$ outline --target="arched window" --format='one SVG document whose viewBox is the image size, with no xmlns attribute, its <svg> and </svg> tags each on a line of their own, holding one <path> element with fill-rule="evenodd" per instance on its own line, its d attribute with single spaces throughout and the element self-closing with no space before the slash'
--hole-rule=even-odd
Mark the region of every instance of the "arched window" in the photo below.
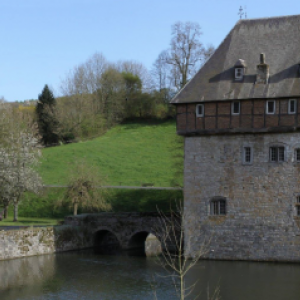
<svg viewBox="0 0 300 300">
<path fill-rule="evenodd" d="M 220 197 L 214 197 L 210 202 L 210 214 L 213 215 L 226 215 L 226 198 Z"/>
</svg>

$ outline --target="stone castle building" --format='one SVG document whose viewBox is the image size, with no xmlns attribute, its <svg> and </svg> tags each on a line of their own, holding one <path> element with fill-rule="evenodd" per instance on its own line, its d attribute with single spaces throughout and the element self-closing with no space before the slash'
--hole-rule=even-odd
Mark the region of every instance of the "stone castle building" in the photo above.
<svg viewBox="0 0 300 300">
<path fill-rule="evenodd" d="M 202 244 L 204 239 L 210 240 L 205 257 L 213 259 L 300 261 L 300 15 L 293 16 L 258 19 L 240 20 L 227 36 L 209 60 L 179 93 L 172 100 L 177 112 L 177 133 L 185 137 L 184 185 L 186 255 L 193 256 Z"/>
</svg>

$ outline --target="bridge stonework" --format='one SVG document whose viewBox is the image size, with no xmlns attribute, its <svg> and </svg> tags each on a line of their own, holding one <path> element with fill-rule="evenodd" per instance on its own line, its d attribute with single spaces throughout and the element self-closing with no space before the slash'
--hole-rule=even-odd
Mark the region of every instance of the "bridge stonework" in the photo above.
<svg viewBox="0 0 300 300">
<path fill-rule="evenodd" d="M 159 240 L 165 234 L 165 230 L 164 226 L 160 226 L 162 218 L 160 214 L 154 212 L 142 213 L 111 213 L 88 214 L 83 214 L 75 216 L 69 216 L 65 218 L 65 225 L 69 225 L 73 227 L 84 228 L 89 235 L 93 236 L 93 246 L 98 249 L 101 254 L 102 250 L 106 254 L 121 251 L 131 251 L 131 250 L 143 248 L 147 255 L 157 255 L 161 250 Z"/>
</svg>

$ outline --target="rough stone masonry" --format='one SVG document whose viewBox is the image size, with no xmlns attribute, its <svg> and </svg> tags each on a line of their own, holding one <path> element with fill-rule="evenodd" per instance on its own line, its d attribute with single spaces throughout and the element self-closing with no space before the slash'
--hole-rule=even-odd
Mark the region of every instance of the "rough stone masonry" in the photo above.
<svg viewBox="0 0 300 300">
<path fill-rule="evenodd" d="M 185 137 L 185 144 L 184 192 L 186 217 L 184 226 L 185 230 L 187 256 L 193 256 L 206 243 L 207 251 L 204 257 L 214 259 L 243 260 L 294 261 L 300 261 L 300 218 L 297 214 L 297 198 L 300 194 L 300 164 L 296 162 L 295 153 L 296 149 L 300 147 L 300 133 L 290 133 L 268 134 L 256 134 L 216 135 L 196 137 Z M 211 200 L 215 197 L 222 197 L 226 199 L 226 215 L 211 215 Z M 285 155 L 283 162 L 269 162 L 270 149 L 272 145 L 284 147 Z M 251 164 L 244 164 L 243 159 L 243 147 L 250 147 L 254 150 Z"/>
</svg>

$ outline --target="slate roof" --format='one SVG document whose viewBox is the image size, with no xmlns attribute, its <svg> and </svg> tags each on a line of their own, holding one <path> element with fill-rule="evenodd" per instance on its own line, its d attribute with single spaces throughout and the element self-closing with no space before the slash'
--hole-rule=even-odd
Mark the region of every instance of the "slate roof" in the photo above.
<svg viewBox="0 0 300 300">
<path fill-rule="evenodd" d="M 239 20 L 208 61 L 198 72 L 172 100 L 171 103 L 185 103 L 220 100 L 237 99 L 255 99 L 300 96 L 300 76 L 299 72 L 300 54 L 300 15 L 256 19 L 249 19 Z M 256 68 L 260 61 L 260 53 L 265 53 L 265 63 L 269 65 L 269 69 L 270 75 L 268 84 L 255 84 L 256 76 Z M 244 60 L 246 66 L 246 74 L 243 81 L 235 81 L 234 76 L 234 66 L 239 59 Z"/>
</svg>

